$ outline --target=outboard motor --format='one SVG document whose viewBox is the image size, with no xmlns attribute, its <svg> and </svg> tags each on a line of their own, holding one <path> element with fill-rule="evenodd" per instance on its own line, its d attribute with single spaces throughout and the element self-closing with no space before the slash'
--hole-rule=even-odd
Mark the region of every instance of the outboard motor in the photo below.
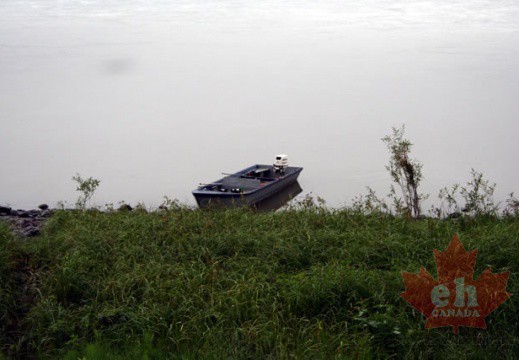
<svg viewBox="0 0 519 360">
<path fill-rule="evenodd" d="M 276 159 L 273 165 L 274 172 L 284 174 L 286 169 L 288 166 L 288 159 L 287 155 L 283 154 L 281 154 L 276 156 Z"/>
</svg>

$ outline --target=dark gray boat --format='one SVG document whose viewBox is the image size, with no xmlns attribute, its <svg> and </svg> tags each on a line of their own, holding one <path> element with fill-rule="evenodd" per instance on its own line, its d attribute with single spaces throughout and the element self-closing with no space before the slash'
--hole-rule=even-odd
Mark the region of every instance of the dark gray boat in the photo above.
<svg viewBox="0 0 519 360">
<path fill-rule="evenodd" d="M 193 194 L 200 208 L 221 207 L 230 207 L 253 206 L 258 203 L 265 200 L 294 183 L 303 169 L 302 167 L 288 167 L 286 155 L 277 155 L 275 165 L 267 165 L 257 164 L 246 168 L 242 170 L 224 177 L 211 183 L 200 185 L 198 189 L 192 191 Z"/>
</svg>

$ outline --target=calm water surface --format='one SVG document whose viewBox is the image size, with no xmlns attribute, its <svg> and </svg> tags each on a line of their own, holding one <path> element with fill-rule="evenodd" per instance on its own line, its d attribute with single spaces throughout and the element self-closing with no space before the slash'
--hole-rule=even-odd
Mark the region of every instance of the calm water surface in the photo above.
<svg viewBox="0 0 519 360">
<path fill-rule="evenodd" d="M 519 188 L 517 158 L 519 151 L 519 2 L 514 0 L 430 1 L 369 0 L 365 1 L 164 1 L 124 0 L 97 1 L 1 0 L 0 11 L 0 204 L 29 208 L 44 202 L 54 205 L 61 200 L 73 204 L 77 195 L 71 178 L 76 172 L 102 180 L 94 202 L 100 205 L 124 200 L 130 203 L 142 202 L 150 206 L 160 205 L 163 195 L 194 205 L 190 191 L 200 182 L 216 180 L 221 172 L 231 172 L 255 163 L 271 163 L 277 153 L 287 153 L 292 164 L 305 167 L 299 181 L 304 191 L 321 195 L 331 206 L 341 206 L 369 186 L 385 194 L 390 179 L 384 168 L 388 157 L 381 139 L 393 127 L 406 123 L 408 135 L 415 144 L 413 155 L 423 163 L 424 189 L 434 200 L 439 188 L 457 182 L 467 182 L 471 167 L 483 172 L 498 185 L 498 199 Z"/>
</svg>

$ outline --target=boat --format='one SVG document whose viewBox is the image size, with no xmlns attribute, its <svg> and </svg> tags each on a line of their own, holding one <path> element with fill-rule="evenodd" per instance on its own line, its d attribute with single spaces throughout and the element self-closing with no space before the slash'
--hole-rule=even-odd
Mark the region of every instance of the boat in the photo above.
<svg viewBox="0 0 519 360">
<path fill-rule="evenodd" d="M 210 183 L 200 185 L 197 189 L 192 192 L 200 208 L 225 207 L 251 207 L 273 196 L 297 181 L 299 175 L 303 169 L 302 167 L 294 167 L 288 166 L 288 158 L 286 154 L 277 155 L 273 165 L 256 164 L 234 173 L 227 174 L 222 178 Z"/>
</svg>

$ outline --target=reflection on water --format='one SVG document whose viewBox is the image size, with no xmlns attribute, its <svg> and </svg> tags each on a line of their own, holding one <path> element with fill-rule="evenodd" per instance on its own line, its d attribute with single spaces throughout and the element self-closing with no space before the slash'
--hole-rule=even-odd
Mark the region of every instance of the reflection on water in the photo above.
<svg viewBox="0 0 519 360">
<path fill-rule="evenodd" d="M 259 211 L 274 211 L 280 208 L 285 205 L 291 200 L 295 198 L 296 196 L 302 192 L 302 189 L 298 181 L 290 185 L 279 192 L 268 198 L 256 204 L 254 208 Z"/>
</svg>

